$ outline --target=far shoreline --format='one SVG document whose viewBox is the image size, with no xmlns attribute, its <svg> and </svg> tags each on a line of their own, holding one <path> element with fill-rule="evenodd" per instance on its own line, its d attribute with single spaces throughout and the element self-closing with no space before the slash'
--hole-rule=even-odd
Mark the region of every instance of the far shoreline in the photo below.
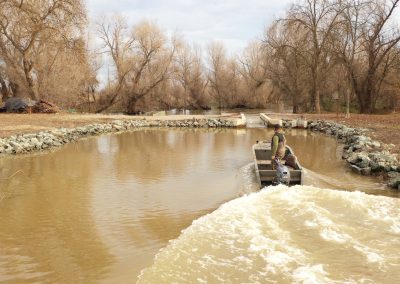
<svg viewBox="0 0 400 284">
<path fill-rule="evenodd" d="M 134 129 L 150 127 L 181 128 L 231 128 L 246 127 L 246 122 L 239 113 L 224 113 L 220 115 L 173 115 L 151 116 L 138 116 L 103 114 L 75 114 L 60 113 L 56 114 L 0 114 L 0 154 L 23 154 L 46 151 L 89 136 L 95 136 L 108 133 L 118 133 Z M 267 113 L 270 117 L 290 120 L 302 117 L 312 123 L 308 128 L 315 132 L 322 132 L 331 136 L 340 135 L 340 139 L 345 145 L 342 158 L 346 160 L 352 170 L 362 175 L 382 175 L 389 180 L 389 187 L 400 189 L 400 165 L 393 161 L 399 160 L 400 146 L 399 139 L 400 115 L 396 114 L 381 116 L 354 115 L 349 119 L 338 117 L 334 114 L 307 114 Z M 365 157 L 371 148 L 376 148 L 372 158 Z M 390 158 L 392 162 L 379 162 L 383 158 Z M 385 171 L 379 174 L 380 168 Z M 371 144 L 382 145 L 377 147 Z M 367 161 L 369 165 L 364 165 Z"/>
<path fill-rule="evenodd" d="M 174 120 L 218 118 L 224 118 L 235 117 L 239 113 L 224 113 L 221 115 L 177 115 L 155 116 L 134 116 L 119 114 L 66 113 L 62 112 L 55 114 L 26 114 L 0 113 L 0 138 L 5 138 L 16 135 L 53 130 L 59 128 L 73 128 L 94 123 L 107 123 L 116 120 L 145 120 L 149 121 L 162 120 Z M 338 119 L 336 113 L 314 114 L 305 113 L 303 114 L 279 113 L 267 112 L 267 114 L 273 118 L 277 117 L 287 119 L 296 119 L 302 116 L 309 120 L 322 120 L 331 121 L 351 127 L 359 127 L 368 129 L 368 135 L 375 140 L 388 145 L 393 144 L 391 152 L 395 154 L 400 154 L 400 113 L 380 115 L 351 114 L 351 118 L 345 118 L 343 114 L 339 114 Z M 253 112 L 254 110 L 243 109 L 244 112 L 249 111 Z"/>
</svg>

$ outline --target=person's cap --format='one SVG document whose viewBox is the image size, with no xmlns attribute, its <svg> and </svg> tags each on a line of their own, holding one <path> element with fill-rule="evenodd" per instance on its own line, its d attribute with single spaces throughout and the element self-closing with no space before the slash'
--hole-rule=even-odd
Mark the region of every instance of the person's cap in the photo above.
<svg viewBox="0 0 400 284">
<path fill-rule="evenodd" d="M 274 128 L 276 130 L 278 130 L 282 128 L 280 124 L 276 124 Z"/>
</svg>

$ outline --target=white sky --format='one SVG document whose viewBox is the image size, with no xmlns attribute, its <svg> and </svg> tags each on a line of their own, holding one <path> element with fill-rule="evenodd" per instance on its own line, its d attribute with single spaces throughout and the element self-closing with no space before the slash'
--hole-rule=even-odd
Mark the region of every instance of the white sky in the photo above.
<svg viewBox="0 0 400 284">
<path fill-rule="evenodd" d="M 169 0 L 87 0 L 87 8 L 89 12 L 91 22 L 99 22 L 106 15 L 115 13 L 119 13 L 125 16 L 130 23 L 135 23 L 145 19 L 154 21 L 167 33 L 177 32 L 183 35 L 186 40 L 193 42 L 202 46 L 206 46 L 213 41 L 223 41 L 230 52 L 237 52 L 246 46 L 249 41 L 261 37 L 265 26 L 272 22 L 274 19 L 282 15 L 285 10 L 294 0 Z"/>
<path fill-rule="evenodd" d="M 104 17 L 117 13 L 124 15 L 131 25 L 146 19 L 156 22 L 167 34 L 177 33 L 183 36 L 188 42 L 197 44 L 204 48 L 214 41 L 222 41 L 231 54 L 240 52 L 252 40 L 261 38 L 264 30 L 273 20 L 283 16 L 288 7 L 297 0 L 168 0 L 87 0 L 87 8 L 92 25 L 101 22 Z M 103 67 L 98 77 L 101 82 L 105 82 L 108 67 L 107 59 L 103 57 Z M 92 30 L 91 36 L 96 46 L 98 42 Z M 400 20 L 400 10 L 399 8 L 394 19 Z"/>
</svg>

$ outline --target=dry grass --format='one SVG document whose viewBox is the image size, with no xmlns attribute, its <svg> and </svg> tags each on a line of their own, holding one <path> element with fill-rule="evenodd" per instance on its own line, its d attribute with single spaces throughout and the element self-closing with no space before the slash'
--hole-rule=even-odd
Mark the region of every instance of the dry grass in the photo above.
<svg viewBox="0 0 400 284">
<path fill-rule="evenodd" d="M 60 113 L 58 114 L 0 114 L 0 137 L 5 137 L 18 134 L 30 133 L 62 127 L 69 128 L 80 126 L 92 123 L 104 123 L 118 119 L 122 120 L 127 119 L 143 119 L 144 117 L 137 116 L 94 114 L 72 114 Z M 303 114 L 308 119 L 322 119 L 336 121 L 349 126 L 368 128 L 372 131 L 368 135 L 383 143 L 396 145 L 393 151 L 400 154 L 400 113 L 386 115 L 372 115 L 352 114 L 351 118 L 347 119 L 342 115 L 337 119 L 335 114 L 323 114 L 319 115 L 313 114 Z M 179 119 L 192 118 L 193 116 L 180 116 L 174 116 L 146 117 L 147 120 L 162 119 Z M 270 114 L 270 116 L 275 116 L 291 118 L 299 117 L 301 115 L 285 114 Z M 197 118 L 208 117 L 217 117 L 215 116 L 195 116 Z"/>
<path fill-rule="evenodd" d="M 329 120 L 341 123 L 349 126 L 365 128 L 372 130 L 367 134 L 372 138 L 386 144 L 394 144 L 395 146 L 391 151 L 400 154 L 400 113 L 396 113 L 384 115 L 376 115 L 354 114 L 351 115 L 351 118 L 347 119 L 341 113 L 337 119 L 336 114 L 328 113 L 330 114 L 304 114 L 305 117 L 310 120 L 320 119 Z M 284 115 L 290 117 L 298 117 L 301 115 Z"/>
<path fill-rule="evenodd" d="M 75 114 L 59 113 L 57 114 L 0 114 L 0 137 L 6 137 L 14 135 L 29 133 L 33 133 L 45 130 L 64 127 L 65 128 L 71 128 L 86 125 L 92 123 L 106 123 L 115 120 L 125 120 L 142 119 L 153 120 L 157 119 L 162 120 L 168 119 L 169 120 L 174 120 L 192 118 L 217 117 L 215 116 L 195 116 L 191 115 L 185 116 L 181 115 L 173 116 L 149 116 L 145 117 L 141 116 L 114 115 L 98 114 Z"/>
</svg>

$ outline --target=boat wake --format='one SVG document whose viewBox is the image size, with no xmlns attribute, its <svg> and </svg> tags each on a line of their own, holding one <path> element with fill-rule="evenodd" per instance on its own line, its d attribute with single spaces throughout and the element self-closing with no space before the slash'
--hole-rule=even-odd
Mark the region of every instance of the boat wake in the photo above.
<svg viewBox="0 0 400 284">
<path fill-rule="evenodd" d="M 246 195 L 224 204 L 214 212 L 197 220 L 176 239 L 158 253 L 152 266 L 142 271 L 137 283 L 263 283 L 267 282 L 288 283 L 368 283 L 375 282 L 396 283 L 400 277 L 400 259 L 398 255 L 400 248 L 400 199 L 369 195 L 359 192 L 351 192 L 321 189 L 309 186 L 298 186 L 292 187 L 278 186 L 265 188 L 260 191 Z"/>
<path fill-rule="evenodd" d="M 238 186 L 237 193 L 238 191 L 238 196 L 242 196 L 248 194 L 258 191 L 259 191 L 259 186 L 255 173 L 255 168 L 254 163 L 250 163 L 246 165 L 239 169 L 237 178 L 238 182 L 237 181 Z"/>
<path fill-rule="evenodd" d="M 379 184 L 377 181 L 373 182 L 365 177 L 359 176 L 355 176 L 349 172 L 345 172 L 340 176 L 340 180 L 337 176 L 333 177 L 319 173 L 313 171 L 305 168 L 303 168 L 304 173 L 303 184 L 322 188 L 339 189 L 349 189 L 361 191 L 371 193 L 377 193 L 382 192 L 385 188 L 384 184 Z"/>
</svg>

